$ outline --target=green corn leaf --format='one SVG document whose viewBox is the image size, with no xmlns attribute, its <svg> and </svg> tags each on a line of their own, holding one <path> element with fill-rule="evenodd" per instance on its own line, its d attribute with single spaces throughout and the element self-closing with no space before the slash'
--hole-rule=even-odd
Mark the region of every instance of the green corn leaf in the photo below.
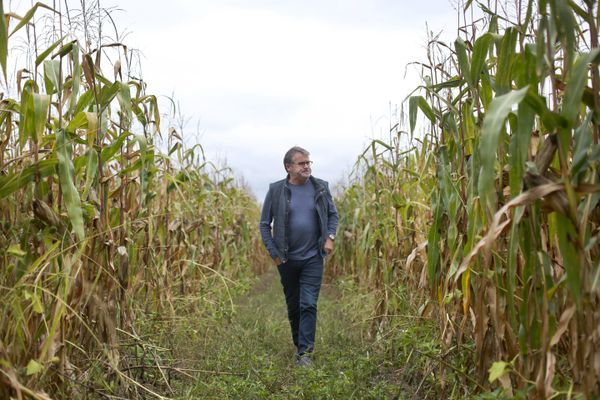
<svg viewBox="0 0 600 400">
<path fill-rule="evenodd" d="M 36 171 L 39 171 L 42 178 L 53 174 L 58 163 L 57 158 L 51 158 L 49 159 L 42 160 L 35 164 L 15 173 L 3 176 L 0 175 L 0 199 L 6 197 L 29 184 L 33 181 Z"/>
<path fill-rule="evenodd" d="M 138 158 L 126 168 L 119 170 L 118 175 L 121 176 L 125 176 L 133 172 L 141 169 L 143 165 L 142 159 Z"/>
<path fill-rule="evenodd" d="M 65 129 L 68 133 L 75 134 L 76 130 L 79 129 L 86 128 L 88 124 L 88 117 L 86 112 L 78 112 L 69 123 Z"/>
<path fill-rule="evenodd" d="M 16 26 L 10 34 L 9 37 L 16 33 L 16 32 L 28 23 L 33 17 L 38 8 L 45 8 L 58 14 L 59 14 L 57 11 L 50 7 L 40 2 L 37 2 L 30 10 L 29 9 L 25 15 Z"/>
<path fill-rule="evenodd" d="M 432 84 L 429 88 L 437 92 L 442 89 L 445 89 L 459 87 L 462 82 L 461 78 L 457 76 L 454 77 L 444 82 L 433 85 Z"/>
<path fill-rule="evenodd" d="M 5 81 L 7 80 L 6 69 L 7 65 L 8 49 L 8 40 L 6 22 L 4 13 L 3 8 L 3 1 L 0 1 L 0 63 Z"/>
<path fill-rule="evenodd" d="M 101 109 L 103 110 L 107 108 L 111 102 L 119 92 L 121 88 L 121 82 L 115 82 L 112 84 L 103 86 L 100 92 L 99 100 Z"/>
<path fill-rule="evenodd" d="M 112 159 L 114 155 L 120 151 L 121 147 L 126 139 L 131 133 L 125 130 L 116 140 L 109 145 L 102 148 L 101 154 L 101 158 L 104 163 Z"/>
<path fill-rule="evenodd" d="M 142 109 L 139 105 L 138 103 L 134 103 L 133 105 L 132 103 L 132 110 L 138 120 L 144 127 L 147 126 L 148 122 L 146 117 Z"/>
<path fill-rule="evenodd" d="M 409 117 L 411 132 L 413 132 L 416 124 L 417 108 L 420 108 L 424 115 L 429 119 L 431 123 L 435 123 L 436 119 L 435 113 L 425 99 L 421 96 L 411 96 L 409 99 Z"/>
<path fill-rule="evenodd" d="M 488 110 L 491 102 L 494 96 L 494 92 L 489 74 L 486 73 L 481 76 L 481 83 L 479 87 L 479 95 L 483 106 L 485 110 Z"/>
<path fill-rule="evenodd" d="M 569 0 L 568 3 L 570 8 L 581 18 L 585 20 L 589 17 L 586 11 L 581 8 L 574 0 Z"/>
<path fill-rule="evenodd" d="M 161 119 L 160 114 L 160 110 L 158 106 L 158 102 L 156 96 L 152 95 L 149 96 L 150 105 L 150 109 L 153 114 L 154 118 L 154 123 L 156 131 L 160 133 Z"/>
<path fill-rule="evenodd" d="M 518 33 L 516 29 L 512 28 L 507 28 L 501 41 L 499 51 L 495 85 L 497 94 L 500 95 L 504 94 L 511 90 L 511 69 L 514 56 L 515 47 Z"/>
<path fill-rule="evenodd" d="M 160 132 L 160 112 L 157 101 L 156 96 L 152 95 L 148 95 L 140 98 L 135 101 L 133 105 L 133 111 L 142 124 L 145 125 L 148 123 L 153 122 L 157 131 Z M 148 121 L 145 116 L 138 104 L 142 103 L 147 103 L 149 109 L 149 113 L 154 120 Z"/>
<path fill-rule="evenodd" d="M 67 142 L 65 131 L 59 128 L 56 132 L 56 151 L 58 162 L 59 180 L 63 195 L 63 200 L 67 209 L 67 213 L 70 219 L 73 231 L 78 241 L 83 241 L 85 237 L 81 201 L 74 180 L 74 170 L 71 153 L 72 153 L 71 147 Z"/>
<path fill-rule="evenodd" d="M 59 46 L 66 37 L 67 36 L 63 36 L 55 42 L 45 50 L 36 58 L 35 63 L 36 67 L 40 65 L 46 58 L 50 54 Z"/>
<path fill-rule="evenodd" d="M 484 68 L 489 50 L 494 36 L 490 33 L 486 33 L 475 41 L 471 63 L 470 77 L 470 81 L 474 87 L 477 83 Z"/>
<path fill-rule="evenodd" d="M 592 119 L 592 113 L 588 113 L 587 117 L 579 127 L 574 131 L 574 140 L 575 144 L 573 156 L 573 160 L 571 166 L 571 175 L 575 184 L 579 183 L 579 175 L 585 172 L 589 164 L 589 159 L 588 155 L 591 151 L 591 146 L 593 141 L 593 137 L 590 123 Z"/>
<path fill-rule="evenodd" d="M 459 66 L 462 76 L 467 77 L 467 82 L 472 89 L 474 85 L 471 80 L 470 64 L 467 55 L 466 48 L 466 44 L 463 39 L 459 37 L 454 41 L 456 54 L 458 61 Z"/>
<path fill-rule="evenodd" d="M 71 97 L 69 101 L 69 113 L 71 116 L 75 114 L 77 106 L 79 103 L 76 101 L 78 97 L 81 83 L 81 75 L 82 71 L 81 66 L 79 59 L 79 46 L 77 42 L 73 42 L 73 48 L 71 53 L 72 65 L 72 80 Z"/>
<path fill-rule="evenodd" d="M 509 174 L 509 182 L 511 193 L 513 197 L 519 194 L 523 185 L 523 177 L 525 170 L 533 125 L 535 121 L 535 114 L 532 108 L 528 106 L 524 100 L 518 107 L 518 119 L 516 131 L 511 135 L 509 147 L 509 161 L 510 165 Z"/>
<path fill-rule="evenodd" d="M 409 98 L 409 120 L 410 132 L 413 133 L 416 125 L 417 113 L 417 99 L 414 95 Z"/>
<path fill-rule="evenodd" d="M 181 148 L 181 142 L 176 142 L 171 148 L 169 151 L 169 156 L 173 154 L 176 151 Z"/>
<path fill-rule="evenodd" d="M 540 118 L 544 128 L 552 132 L 556 131 L 560 127 L 567 128 L 568 122 L 564 117 L 556 113 L 551 111 L 547 108 L 545 99 L 537 93 L 531 90 L 529 90 L 524 100 L 527 105 L 533 109 Z"/>
<path fill-rule="evenodd" d="M 134 139 L 138 144 L 140 148 L 140 158 L 142 163 L 140 173 L 140 189 L 141 193 L 140 196 L 142 205 L 143 203 L 144 205 L 149 195 L 149 177 L 150 173 L 148 169 L 148 165 L 154 165 L 153 153 L 148 151 L 148 146 L 147 139 L 142 135 L 136 135 Z"/>
<path fill-rule="evenodd" d="M 430 121 L 433 125 L 436 121 L 436 116 L 433 110 L 428 103 L 422 96 L 418 96 L 418 98 L 417 103 L 419 107 L 424 114 Z"/>
<path fill-rule="evenodd" d="M 60 61 L 56 60 L 49 60 L 44 62 L 44 80 L 46 88 L 46 92 L 49 94 L 53 94 L 61 90 L 61 81 L 60 77 L 61 73 L 60 68 Z"/>
<path fill-rule="evenodd" d="M 27 80 L 24 85 L 21 96 L 19 132 L 19 142 L 22 149 L 29 139 L 33 139 L 35 136 L 35 112 L 34 107 L 33 94 L 37 92 L 37 86 L 33 80 Z"/>
<path fill-rule="evenodd" d="M 438 193 L 432 196 L 432 209 L 434 213 L 434 218 L 428 233 L 427 260 L 428 275 L 430 287 L 434 288 L 438 280 L 437 273 L 439 269 L 440 253 L 440 248 L 439 244 L 440 238 L 440 229 L 443 215 L 441 201 L 441 194 L 438 190 Z"/>
<path fill-rule="evenodd" d="M 94 93 L 92 89 L 90 89 L 82 94 L 79 98 L 76 104 L 74 112 L 76 114 L 83 111 L 87 109 L 89 109 L 90 105 L 92 105 L 94 100 Z"/>
<path fill-rule="evenodd" d="M 579 26 L 567 1 L 561 0 L 552 0 L 549 2 L 554 12 L 552 14 L 555 19 L 555 26 L 559 36 L 559 40 L 564 43 L 566 48 L 565 61 L 565 69 L 570 70 L 576 51 L 577 45 L 576 34 L 581 32 Z"/>
<path fill-rule="evenodd" d="M 592 269 L 592 276 L 593 276 L 590 287 L 592 291 L 597 291 L 600 287 L 600 259 L 598 259 L 595 263 Z"/>
<path fill-rule="evenodd" d="M 389 151 L 393 150 L 394 147 L 389 144 L 384 142 L 384 141 L 377 139 L 376 139 L 372 141 L 373 144 L 377 144 L 385 148 L 385 149 Z"/>
<path fill-rule="evenodd" d="M 96 150 L 91 146 L 88 151 L 87 160 L 86 171 L 85 176 L 86 176 L 84 189 L 82 195 L 82 199 L 87 199 L 88 194 L 90 189 L 94 182 L 98 169 L 98 154 Z"/>
<path fill-rule="evenodd" d="M 132 121 L 132 103 L 131 98 L 130 87 L 126 84 L 120 82 L 120 89 L 117 95 L 118 100 L 120 105 L 122 118 L 124 119 L 123 124 L 124 126 L 129 127 Z"/>
<path fill-rule="evenodd" d="M 73 50 L 74 46 L 76 43 L 76 41 L 72 41 L 61 47 L 61 48 L 54 57 L 58 56 L 62 58 L 63 57 L 68 54 Z"/>
<path fill-rule="evenodd" d="M 34 108 L 34 128 L 37 139 L 39 141 L 41 140 L 43 135 L 48 117 L 48 113 L 50 104 L 51 97 L 50 95 L 34 93 L 32 97 Z"/>
<path fill-rule="evenodd" d="M 481 169 L 479 179 L 479 193 L 486 205 L 495 207 L 494 183 L 495 173 L 495 163 L 497 156 L 496 152 L 498 147 L 500 134 L 504 128 L 505 122 L 514 105 L 520 103 L 527 93 L 528 87 L 520 89 L 495 98 L 491 103 L 489 111 L 487 112 L 483 123 L 480 145 Z"/>
<path fill-rule="evenodd" d="M 575 244 L 576 239 L 578 236 L 576 229 L 569 218 L 561 213 L 556 213 L 557 221 L 557 230 L 559 242 L 559 247 L 564 263 L 564 267 L 566 271 L 567 280 L 567 284 L 578 306 L 581 306 L 581 279 L 580 274 L 581 269 L 580 260 Z"/>
<path fill-rule="evenodd" d="M 600 49 L 596 48 L 590 52 L 581 56 L 576 62 L 569 76 L 569 80 L 566 87 L 562 111 L 561 115 L 569 122 L 569 128 L 573 126 L 575 119 L 579 112 L 582 96 L 589 76 L 588 72 L 589 64 L 595 60 L 600 54 Z"/>
<path fill-rule="evenodd" d="M 518 286 L 518 278 L 517 274 L 519 239 L 521 231 L 518 223 L 512 223 L 509 240 L 509 250 L 507 258 L 506 267 L 507 272 L 506 277 L 506 287 L 507 293 L 506 300 L 509 306 L 508 309 L 508 313 L 511 326 L 516 329 L 518 325 L 516 313 L 515 302 L 516 289 Z M 519 207 L 515 213 L 515 218 L 516 220 L 520 219 L 524 212 L 524 207 Z"/>
<path fill-rule="evenodd" d="M 69 134 L 75 134 L 78 129 L 86 129 L 87 131 L 86 140 L 88 147 L 92 147 L 94 145 L 98 129 L 97 124 L 97 114 L 93 112 L 78 112 L 75 116 L 70 122 L 65 129 Z"/>
</svg>

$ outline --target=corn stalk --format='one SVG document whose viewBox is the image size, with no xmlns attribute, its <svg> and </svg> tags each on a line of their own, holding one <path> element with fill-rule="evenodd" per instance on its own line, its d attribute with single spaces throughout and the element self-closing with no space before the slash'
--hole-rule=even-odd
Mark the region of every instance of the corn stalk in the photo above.
<svg viewBox="0 0 600 400">
<path fill-rule="evenodd" d="M 39 2 L 23 16 L 3 12 L 0 27 L 0 61 L 7 89 L 16 85 L 16 97 L 5 96 L 0 103 L 0 311 L 0 397 L 46 399 L 49 395 L 65 398 L 96 390 L 122 393 L 128 397 L 163 396 L 145 383 L 162 386 L 167 394 L 171 388 L 164 374 L 158 382 L 146 382 L 144 376 L 134 376 L 128 366 L 143 364 L 147 347 L 137 334 L 139 322 L 153 315 L 159 320 L 176 317 L 179 299 L 221 284 L 228 293 L 236 277 L 245 276 L 253 264 L 262 261 L 256 229 L 249 229 L 258 218 L 258 207 L 254 199 L 236 184 L 226 171 L 215 175 L 213 165 L 205 160 L 200 144 L 187 149 L 182 134 L 171 129 L 166 153 L 156 146 L 161 134 L 161 117 L 156 96 L 146 92 L 146 82 L 133 76 L 132 53 L 121 41 L 104 42 L 102 15 L 107 15 L 95 2 L 89 8 L 57 10 Z M 14 82 L 7 75 L 9 40 L 25 40 L 26 58 Z M 40 24 L 49 30 L 43 35 L 35 28 Z M 111 70 L 110 78 L 102 70 Z"/>
</svg>

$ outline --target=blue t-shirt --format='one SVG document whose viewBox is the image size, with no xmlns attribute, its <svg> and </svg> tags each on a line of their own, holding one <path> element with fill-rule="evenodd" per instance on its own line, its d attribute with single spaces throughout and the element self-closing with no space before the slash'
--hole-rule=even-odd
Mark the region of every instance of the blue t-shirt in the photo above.
<svg viewBox="0 0 600 400">
<path fill-rule="evenodd" d="M 318 216 L 314 201 L 315 193 L 315 187 L 309 179 L 305 184 L 300 185 L 288 184 L 291 191 L 289 225 L 289 241 L 288 258 L 292 260 L 305 260 L 319 254 L 318 247 L 319 227 Z"/>
</svg>

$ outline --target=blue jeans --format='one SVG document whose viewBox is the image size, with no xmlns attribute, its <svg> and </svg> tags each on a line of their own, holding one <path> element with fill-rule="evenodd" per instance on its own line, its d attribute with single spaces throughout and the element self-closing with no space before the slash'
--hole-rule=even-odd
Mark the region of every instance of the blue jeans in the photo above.
<svg viewBox="0 0 600 400">
<path fill-rule="evenodd" d="M 312 351 L 314 347 L 317 313 L 317 302 L 322 280 L 323 270 L 323 259 L 319 254 L 306 260 L 289 260 L 285 263 L 279 264 L 278 269 L 286 300 L 288 315 L 291 327 L 292 339 L 298 350 L 296 354 L 301 355 Z"/>
</svg>

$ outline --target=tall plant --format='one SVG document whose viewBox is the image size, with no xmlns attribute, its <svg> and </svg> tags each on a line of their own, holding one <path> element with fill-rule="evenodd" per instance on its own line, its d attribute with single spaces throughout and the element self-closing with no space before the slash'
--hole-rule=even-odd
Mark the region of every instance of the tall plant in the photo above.
<svg viewBox="0 0 600 400">
<path fill-rule="evenodd" d="M 155 146 L 161 134 L 161 117 L 156 96 L 146 93 L 146 82 L 132 76 L 131 51 L 120 41 L 106 42 L 102 29 L 107 13 L 96 3 L 81 3 L 82 10 L 56 10 L 39 2 L 23 16 L 3 12 L 0 21 L 0 60 L 7 89 L 16 85 L 15 97 L 5 96 L 0 103 L 0 271 L 0 397 L 48 398 L 45 392 L 66 398 L 88 390 L 124 393 L 129 397 L 143 394 L 162 395 L 144 384 L 129 366 L 146 363 L 147 348 L 137 334 L 139 315 L 162 317 L 175 315 L 180 296 L 209 291 L 215 280 L 228 291 L 233 278 L 243 276 L 260 257 L 258 235 L 246 222 L 258 220 L 258 207 L 252 196 L 238 186 L 227 171 L 213 172 L 214 166 L 205 159 L 200 145 L 186 149 L 182 133 L 170 128 L 165 153 Z M 7 56 L 9 46 L 25 28 L 32 34 L 21 37 L 25 44 L 24 66 Z M 14 82 L 6 73 L 12 61 L 19 68 Z M 37 30 L 39 13 L 49 31 Z M 170 387 L 163 373 L 160 385 Z M 114 73 L 109 77 L 102 72 L 108 68 Z"/>
<path fill-rule="evenodd" d="M 430 209 L 422 213 L 430 222 L 415 229 L 427 230 L 426 255 L 428 290 L 437 306 L 443 341 L 448 344 L 474 341 L 473 367 L 480 387 L 499 384 L 508 393 L 546 398 L 564 390 L 580 392 L 589 397 L 600 393 L 598 362 L 600 251 L 598 242 L 600 189 L 598 172 L 600 95 L 598 33 L 599 4 L 594 1 L 549 1 L 465 3 L 461 17 L 465 22 L 452 46 L 432 37 L 423 85 L 408 101 L 410 130 L 415 130 L 420 112 L 430 124 L 425 130 L 426 145 L 417 147 L 428 157 L 434 157 L 433 168 L 420 170 L 429 178 L 413 177 L 412 182 L 437 181 L 429 190 Z M 391 204 L 376 193 L 389 188 L 396 196 L 419 199 L 423 191 L 397 191 L 401 188 L 389 184 L 383 188 L 368 189 L 365 197 Z M 416 245 L 403 266 L 408 273 L 421 252 Z M 469 13 L 477 6 L 483 17 L 467 24 Z M 398 223 L 389 218 L 380 220 L 391 226 Z M 386 237 L 385 245 L 398 246 Z M 377 163 L 385 164 L 390 158 L 383 158 Z M 384 179 L 394 176 L 390 170 Z"/>
</svg>

